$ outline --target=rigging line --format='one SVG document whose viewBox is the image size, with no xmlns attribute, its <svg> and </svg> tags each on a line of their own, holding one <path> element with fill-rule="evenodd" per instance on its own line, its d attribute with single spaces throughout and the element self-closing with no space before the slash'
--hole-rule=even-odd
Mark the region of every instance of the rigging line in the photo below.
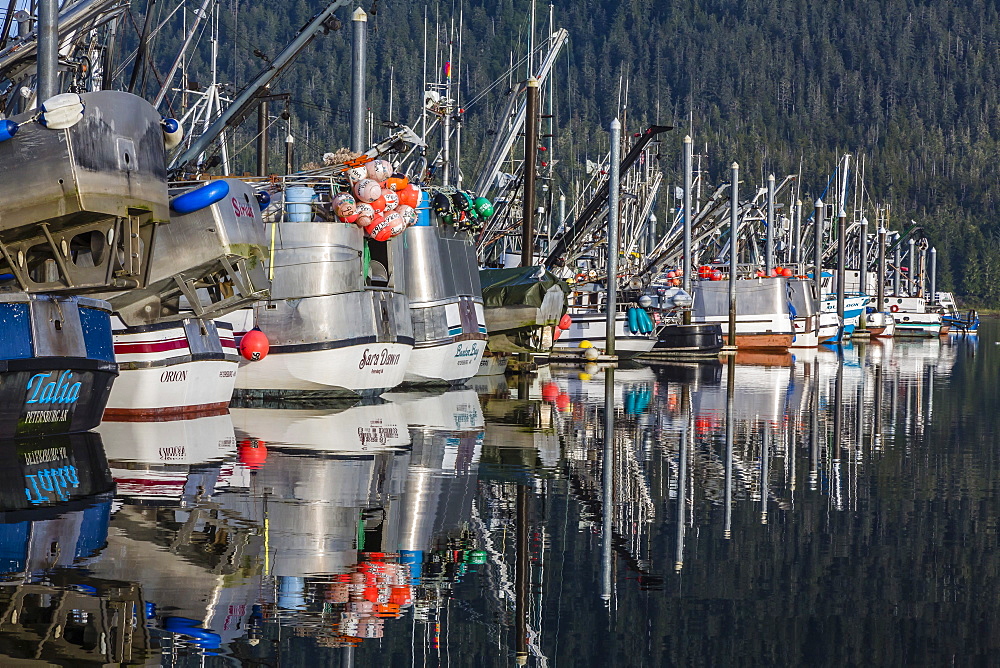
<svg viewBox="0 0 1000 668">
<path fill-rule="evenodd" d="M 144 71 L 151 71 L 158 82 L 162 85 L 162 78 L 154 63 L 147 59 L 144 59 L 143 64 Z M 134 15 L 130 12 L 125 13 L 129 18 L 131 25 L 138 35 L 139 31 Z M 176 114 L 171 102 L 168 100 L 168 109 L 171 116 L 175 116 Z"/>
<path fill-rule="evenodd" d="M 142 60 L 142 79 L 139 85 L 139 90 L 144 91 L 146 87 L 148 78 L 148 74 L 151 68 L 157 78 L 157 82 L 162 86 L 161 79 L 157 69 L 149 56 L 156 48 L 155 39 L 148 39 L 148 36 L 143 38 L 145 53 L 146 54 Z M 149 4 L 150 9 L 154 4 L 156 7 L 156 21 L 159 22 L 159 18 L 163 12 L 163 4 L 156 5 L 158 0 L 153 0 Z"/>
<path fill-rule="evenodd" d="M 529 56 L 525 55 L 493 81 L 494 82 L 473 98 L 462 107 L 467 109 L 472 107 L 481 99 L 485 96 L 494 88 L 503 83 L 505 78 L 509 76 L 514 71 L 520 67 L 520 66 Z"/>
<path fill-rule="evenodd" d="M 182 0 L 179 4 L 154 29 L 150 31 L 146 38 L 147 42 L 153 39 L 178 10 L 186 4 L 187 0 Z M 136 47 L 127 57 L 123 59 L 114 73 L 115 77 L 121 75 L 127 67 L 129 63 L 133 61 L 139 51 L 139 47 Z M 131 8 L 128 13 L 132 13 Z"/>
<path fill-rule="evenodd" d="M 269 115 L 268 123 L 264 129 L 255 133 L 248 142 L 241 147 L 237 148 L 234 147 L 234 154 L 237 155 L 248 148 L 252 144 L 262 135 L 270 130 L 272 126 L 278 122 L 278 117 L 274 117 L 273 121 Z"/>
</svg>

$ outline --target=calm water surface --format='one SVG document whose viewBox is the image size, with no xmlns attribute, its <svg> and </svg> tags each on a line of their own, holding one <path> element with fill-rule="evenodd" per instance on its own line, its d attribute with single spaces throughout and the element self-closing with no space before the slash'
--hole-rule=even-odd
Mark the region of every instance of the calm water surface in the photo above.
<svg viewBox="0 0 1000 668">
<path fill-rule="evenodd" d="M 887 342 L 774 356 L 740 355 L 733 363 L 679 364 L 617 369 L 546 368 L 532 378 L 476 378 L 465 390 L 389 394 L 382 404 L 344 408 L 233 408 L 229 414 L 177 422 L 104 424 L 97 433 L 6 447 L 0 454 L 0 665 L 116 663 L 175 666 L 344 666 L 995 665 L 999 642 L 1000 563 L 996 417 L 1000 414 L 1000 325 L 988 320 L 979 337 Z"/>
</svg>

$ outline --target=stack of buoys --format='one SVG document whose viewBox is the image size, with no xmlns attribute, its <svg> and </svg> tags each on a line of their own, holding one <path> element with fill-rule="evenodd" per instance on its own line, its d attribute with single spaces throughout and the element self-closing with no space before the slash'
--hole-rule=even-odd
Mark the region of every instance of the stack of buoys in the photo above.
<svg viewBox="0 0 1000 668">
<path fill-rule="evenodd" d="M 394 171 L 391 163 L 387 160 L 377 159 L 347 169 L 346 174 L 350 184 L 348 191 L 338 193 L 333 198 L 331 206 L 335 214 L 341 222 L 357 224 L 371 238 L 378 241 L 385 241 L 401 233 L 416 222 L 416 209 L 420 196 L 420 188 L 410 182 L 405 174 Z"/>
<path fill-rule="evenodd" d="M 711 278 L 712 270 L 710 266 L 704 265 L 698 267 L 697 274 L 698 272 L 698 278 L 703 280 Z"/>
<path fill-rule="evenodd" d="M 648 334 L 653 332 L 655 328 L 653 321 L 645 309 L 638 307 L 630 307 L 627 312 L 629 329 L 634 334 Z"/>
</svg>

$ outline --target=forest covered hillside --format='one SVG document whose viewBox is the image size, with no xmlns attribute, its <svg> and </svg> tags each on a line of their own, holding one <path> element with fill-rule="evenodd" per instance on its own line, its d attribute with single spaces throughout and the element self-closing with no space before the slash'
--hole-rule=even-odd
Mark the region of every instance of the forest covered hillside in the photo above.
<svg viewBox="0 0 1000 668">
<path fill-rule="evenodd" d="M 762 183 L 767 174 L 802 173 L 803 200 L 820 195 L 842 152 L 863 157 L 869 194 L 880 203 L 891 203 L 896 230 L 911 219 L 922 225 L 939 251 L 940 283 L 979 304 L 1000 306 L 1000 236 L 997 163 L 1000 134 L 1000 16 L 995 2 L 983 0 L 768 0 L 554 0 L 554 26 L 568 29 L 571 39 L 555 70 L 555 147 L 558 177 L 568 184 L 587 157 L 598 158 L 607 151 L 607 125 L 615 115 L 624 115 L 627 132 L 639 131 L 652 122 L 680 126 L 664 140 L 661 160 L 668 183 L 677 183 L 682 135 L 690 129 L 701 152 L 707 147 L 707 180 L 715 185 L 726 180 L 725 169 L 734 160 L 742 164 L 747 181 Z M 468 0 L 424 3 L 399 0 L 366 0 L 361 6 L 370 13 L 368 101 L 376 118 L 415 123 L 423 96 L 425 15 L 429 26 L 429 77 L 444 64 L 453 23 L 463 14 L 462 57 L 454 72 L 467 108 L 463 140 L 463 171 L 473 176 L 510 79 L 524 80 L 524 65 L 506 77 L 509 66 L 527 52 L 531 0 Z M 338 12 L 345 28 L 319 37 L 273 88 L 290 94 L 289 119 L 300 163 L 347 144 L 350 73 L 350 9 Z M 225 0 L 220 57 L 222 76 L 238 88 L 247 82 L 321 6 L 324 0 L 294 0 L 284 3 Z M 165 70 L 181 33 L 176 18 L 157 38 L 158 67 Z M 189 77 L 208 80 L 207 63 L 203 54 L 188 61 Z M 536 3 L 537 38 L 548 34 L 549 5 Z M 236 169 L 251 169 L 253 158 L 249 145 L 240 152 Z M 274 145 L 282 143 L 289 127 L 283 122 L 271 129 Z M 618 108 L 623 81 L 627 83 L 627 112 Z M 249 126 L 235 141 L 240 148 L 253 137 Z M 469 105 L 496 80 L 502 82 Z M 452 43 L 456 62 L 459 42 Z"/>
</svg>

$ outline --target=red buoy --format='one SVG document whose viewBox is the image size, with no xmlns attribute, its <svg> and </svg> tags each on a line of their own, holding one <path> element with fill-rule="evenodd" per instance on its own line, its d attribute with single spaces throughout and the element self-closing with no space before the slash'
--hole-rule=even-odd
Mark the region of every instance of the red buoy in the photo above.
<svg viewBox="0 0 1000 668">
<path fill-rule="evenodd" d="M 562 330 L 568 330 L 572 323 L 572 317 L 568 314 L 564 314 L 560 319 L 558 324 L 558 328 Z"/>
<path fill-rule="evenodd" d="M 559 410 L 563 411 L 567 409 L 570 405 L 571 401 L 570 397 L 568 393 L 562 392 L 557 396 L 555 400 L 556 406 Z"/>
<path fill-rule="evenodd" d="M 698 266 L 698 274 L 699 278 L 703 279 L 707 279 L 711 277 L 712 272 L 711 267 L 707 266 Z"/>
<path fill-rule="evenodd" d="M 792 269 L 788 268 L 783 268 L 782 271 L 781 275 L 784 277 L 792 277 L 794 273 Z"/>
<path fill-rule="evenodd" d="M 259 328 L 255 328 L 245 333 L 240 342 L 240 354 L 249 361 L 258 361 L 264 358 L 268 354 L 269 348 L 269 343 L 265 334 Z"/>
<path fill-rule="evenodd" d="M 541 391 L 542 399 L 548 402 L 555 401 L 560 393 L 560 390 L 558 386 L 555 382 L 548 382 L 543 385 Z"/>
<path fill-rule="evenodd" d="M 266 442 L 256 439 L 243 439 L 238 444 L 238 455 L 239 461 L 249 469 L 254 470 L 261 468 L 266 461 L 267 453 Z"/>
<path fill-rule="evenodd" d="M 712 271 L 710 276 L 712 281 L 717 281 L 722 280 L 723 275 L 721 271 L 717 270 L 713 270 L 715 271 Z"/>
</svg>

